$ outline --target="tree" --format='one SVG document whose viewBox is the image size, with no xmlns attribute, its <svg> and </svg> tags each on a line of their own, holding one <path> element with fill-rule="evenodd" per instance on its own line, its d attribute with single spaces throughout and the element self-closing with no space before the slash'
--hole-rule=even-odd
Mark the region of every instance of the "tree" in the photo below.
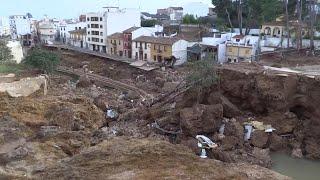
<svg viewBox="0 0 320 180">
<path fill-rule="evenodd" d="M 199 22 L 198 17 L 197 19 L 194 15 L 190 14 L 186 14 L 185 16 L 184 14 L 183 20 L 183 24 L 199 24 Z"/>
<path fill-rule="evenodd" d="M 28 55 L 24 60 L 23 63 L 30 66 L 41 70 L 45 72 L 46 73 L 50 73 L 54 71 L 56 69 L 60 62 L 60 56 L 56 53 L 50 52 L 52 51 L 45 50 L 38 48 L 36 48 L 31 50 Z"/>
<path fill-rule="evenodd" d="M 144 27 L 153 27 L 157 24 L 157 20 L 142 20 L 141 22 L 141 26 Z"/>
<path fill-rule="evenodd" d="M 197 101 L 199 104 L 200 98 L 200 96 L 204 89 L 210 88 L 213 85 L 217 82 L 218 78 L 218 76 L 214 67 L 214 63 L 216 63 L 211 59 L 207 59 L 205 60 L 195 61 L 188 64 L 189 73 L 186 78 L 186 82 L 188 87 L 190 87 L 192 91 L 193 89 L 198 95 Z"/>
<path fill-rule="evenodd" d="M 13 57 L 11 53 L 11 49 L 8 47 L 7 46 L 7 42 L 3 40 L 0 40 L 0 63 L 2 63 L 6 62 L 11 61 Z"/>
</svg>

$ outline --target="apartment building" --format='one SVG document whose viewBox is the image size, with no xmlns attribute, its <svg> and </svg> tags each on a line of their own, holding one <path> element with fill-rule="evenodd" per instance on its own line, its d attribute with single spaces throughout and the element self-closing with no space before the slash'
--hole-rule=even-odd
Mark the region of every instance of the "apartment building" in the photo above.
<svg viewBox="0 0 320 180">
<path fill-rule="evenodd" d="M 140 27 L 141 22 L 140 15 L 140 11 L 133 9 L 120 9 L 117 7 L 106 7 L 103 12 L 95 13 L 89 13 L 86 15 L 87 19 L 87 41 L 90 50 L 102 52 L 106 53 L 108 49 L 107 44 L 108 36 L 117 32 L 121 32 L 133 26 Z"/>
<path fill-rule="evenodd" d="M 0 17 L 0 36 L 9 36 L 11 34 L 10 31 L 10 27 L 9 18 L 5 17 Z"/>
<path fill-rule="evenodd" d="M 38 30 L 40 37 L 39 36 L 41 43 L 46 44 L 51 44 L 55 41 L 57 33 L 57 26 L 51 21 L 47 19 L 43 20 L 44 21 L 39 22 Z"/>
<path fill-rule="evenodd" d="M 31 25 L 30 18 L 28 16 L 24 15 L 11 15 L 13 16 L 9 16 L 9 18 L 11 34 L 12 39 L 17 39 L 24 35 L 31 34 Z"/>
<path fill-rule="evenodd" d="M 86 29 L 87 25 L 86 22 L 78 22 L 74 20 L 66 20 L 61 22 L 58 28 L 58 32 L 59 32 L 58 38 L 60 41 L 61 42 L 65 44 L 70 44 L 70 42 L 71 34 L 68 32 L 75 30 L 79 30 Z"/>
</svg>

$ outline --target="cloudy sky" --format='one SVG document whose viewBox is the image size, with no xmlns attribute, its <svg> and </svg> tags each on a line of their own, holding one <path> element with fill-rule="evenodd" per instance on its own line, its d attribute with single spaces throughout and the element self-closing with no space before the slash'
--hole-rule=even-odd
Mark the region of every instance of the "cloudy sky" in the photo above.
<svg viewBox="0 0 320 180">
<path fill-rule="evenodd" d="M 170 6 L 180 6 L 184 7 L 190 5 L 191 2 L 201 2 L 209 6 L 211 0 L 1 0 L 0 12 L 0 16 L 7 16 L 17 14 L 25 14 L 29 12 L 36 18 L 42 18 L 46 13 L 49 17 L 66 18 L 72 18 L 76 17 L 81 14 L 87 12 L 99 11 L 104 6 L 119 6 L 123 8 L 139 8 L 143 11 L 155 12 L 157 8 L 162 8 Z"/>
</svg>

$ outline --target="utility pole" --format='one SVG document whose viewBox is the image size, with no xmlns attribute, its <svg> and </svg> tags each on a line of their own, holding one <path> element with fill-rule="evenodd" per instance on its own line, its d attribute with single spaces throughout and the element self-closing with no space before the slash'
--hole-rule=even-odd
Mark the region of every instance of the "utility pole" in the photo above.
<svg viewBox="0 0 320 180">
<path fill-rule="evenodd" d="M 286 24 L 287 38 L 287 46 L 288 50 L 290 47 L 289 42 L 290 44 L 290 38 L 289 40 L 290 35 L 289 22 L 288 7 L 288 0 L 283 0 L 285 1 L 285 5 L 286 17 Z"/>
<path fill-rule="evenodd" d="M 299 51 L 302 47 L 302 4 L 301 0 L 297 0 L 296 3 L 297 1 L 297 7 L 296 5 L 297 10 L 298 22 L 298 29 L 296 35 L 297 33 L 297 48 Z"/>
<path fill-rule="evenodd" d="M 315 0 L 311 0 L 309 1 L 310 3 L 310 48 L 313 53 L 314 50 L 314 31 L 315 15 Z"/>
<path fill-rule="evenodd" d="M 239 26 L 240 34 L 243 35 L 242 30 L 242 0 L 238 0 L 238 18 Z"/>
</svg>

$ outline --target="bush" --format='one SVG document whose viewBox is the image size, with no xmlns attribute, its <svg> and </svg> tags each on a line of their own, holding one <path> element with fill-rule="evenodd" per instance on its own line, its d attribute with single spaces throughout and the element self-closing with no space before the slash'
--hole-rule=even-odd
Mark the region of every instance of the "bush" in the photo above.
<svg viewBox="0 0 320 180">
<path fill-rule="evenodd" d="M 13 56 L 12 56 L 10 48 L 7 47 L 7 42 L 3 40 L 0 40 L 0 63 L 2 63 L 10 61 L 13 59 Z"/>
<path fill-rule="evenodd" d="M 56 53 L 46 50 L 41 49 L 39 48 L 35 48 L 30 51 L 28 55 L 23 62 L 23 63 L 27 65 L 38 69 L 41 70 L 46 73 L 50 73 L 54 71 L 56 69 L 60 62 L 60 55 L 59 55 Z"/>
</svg>

